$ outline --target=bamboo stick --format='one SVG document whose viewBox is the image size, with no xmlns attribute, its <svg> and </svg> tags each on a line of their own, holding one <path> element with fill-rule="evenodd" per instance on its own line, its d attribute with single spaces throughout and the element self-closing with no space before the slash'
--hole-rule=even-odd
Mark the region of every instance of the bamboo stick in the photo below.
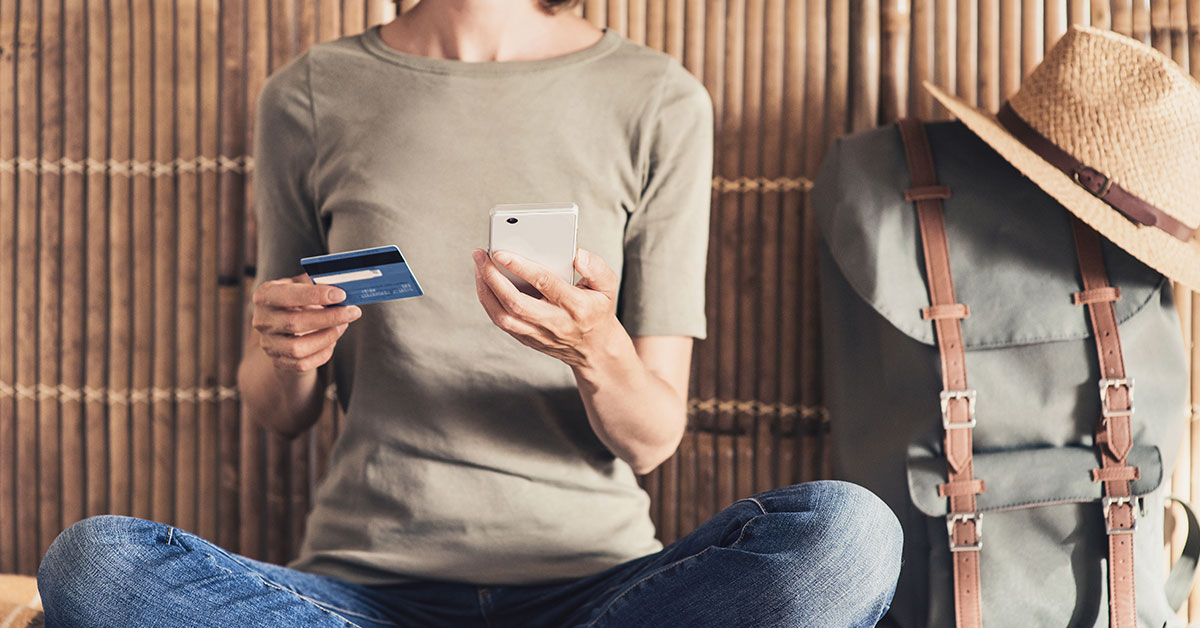
<svg viewBox="0 0 1200 628">
<path fill-rule="evenodd" d="M 152 275 L 151 346 L 148 353 L 152 387 L 171 390 L 175 387 L 175 356 L 177 352 L 175 328 L 177 272 L 178 258 L 176 190 L 174 176 L 151 176 L 152 204 L 149 208 L 151 247 L 147 249 Z M 155 163 L 171 163 L 177 155 L 174 139 L 175 123 L 175 71 L 174 46 L 175 17 L 172 5 L 158 3 L 152 7 L 153 34 L 152 39 L 153 129 L 152 158 Z M 175 427 L 175 405 L 171 399 L 152 396 L 150 403 L 153 436 L 152 517 L 158 521 L 175 521 L 173 492 L 178 479 L 174 457 L 177 438 Z"/>
<path fill-rule="evenodd" d="M 1044 17 L 1043 28 L 1044 50 L 1049 50 L 1065 32 L 1067 23 L 1067 7 L 1065 2 L 1052 0 L 1044 2 Z"/>
<path fill-rule="evenodd" d="M 956 77 L 957 91 L 964 100 L 974 106 L 978 101 L 978 55 L 979 51 L 977 6 L 975 0 L 958 0 L 956 12 L 957 37 L 956 42 Z"/>
<path fill-rule="evenodd" d="M 1189 53 L 1187 37 L 1188 26 L 1187 5 L 1187 0 L 1170 0 L 1169 12 L 1170 22 L 1169 28 L 1173 60 L 1187 72 L 1189 65 Z"/>
<path fill-rule="evenodd" d="M 1190 296 L 1190 334 L 1191 342 L 1189 346 L 1190 382 L 1189 398 L 1191 403 L 1189 416 L 1190 442 L 1189 460 L 1191 466 L 1190 489 L 1189 493 L 1191 504 L 1200 503 L 1200 448 L 1200 375 L 1200 293 L 1193 292 Z M 1193 623 L 1200 619 L 1200 587 L 1193 587 L 1188 603 L 1188 620 Z M 1200 75 L 1200 66 L 1193 65 L 1193 76 Z M 1194 38 L 1191 45 L 1195 46 L 1197 42 Z M 1193 16 L 1200 16 L 1200 13 L 1193 13 Z M 1194 3 L 1190 8 L 1197 8 Z"/>
<path fill-rule="evenodd" d="M 296 55 L 298 51 L 294 50 L 296 34 L 296 24 L 293 18 L 296 10 L 295 0 L 270 0 L 269 15 L 269 49 L 270 53 L 269 66 L 273 70 L 278 68 Z M 253 111 L 247 111 L 247 116 L 253 116 Z"/>
<path fill-rule="evenodd" d="M 924 82 L 933 80 L 934 52 L 934 0 L 912 0 L 911 27 L 911 47 L 909 65 L 909 109 L 911 115 L 923 120 L 931 120 L 934 114 L 933 97 L 923 88 Z"/>
<path fill-rule="evenodd" d="M 741 231 L 742 195 L 727 193 L 719 196 L 717 214 L 720 220 L 720 238 L 729 245 L 721 247 L 718 270 L 722 287 L 719 298 L 718 353 L 720 357 L 718 391 L 720 398 L 739 399 L 739 371 L 745 366 L 742 354 L 739 350 L 739 321 L 741 289 L 739 269 Z M 724 70 L 722 122 L 719 128 L 717 169 L 726 179 L 735 179 L 742 171 L 740 144 L 745 125 L 744 79 L 745 73 L 745 0 L 728 1 L 725 24 L 723 66 Z M 718 411 L 715 437 L 716 453 L 714 473 L 716 481 L 716 500 L 706 512 L 712 513 L 733 501 L 735 492 L 733 468 L 733 435 L 739 420 L 736 410 Z"/>
<path fill-rule="evenodd" d="M 607 0 L 585 0 L 583 4 L 583 11 L 584 17 L 598 27 L 604 27 L 607 22 Z"/>
<path fill-rule="evenodd" d="M 199 379 L 206 387 L 218 382 L 217 343 L 218 279 L 217 270 L 219 185 L 217 172 L 209 169 L 198 174 L 200 218 L 199 229 L 198 352 Z M 217 403 L 204 403 L 199 406 L 197 452 L 200 483 L 198 491 L 197 532 L 204 538 L 225 541 L 231 539 L 227 530 L 222 537 L 218 521 L 226 519 L 223 509 L 228 507 L 228 501 L 222 492 L 221 437 Z M 218 154 L 220 126 L 217 115 L 220 107 L 219 90 L 219 76 L 221 65 L 219 4 L 202 1 L 199 6 L 199 27 L 198 100 L 199 104 L 198 147 L 200 155 L 213 156 Z"/>
<path fill-rule="evenodd" d="M 760 295 L 757 326 L 760 330 L 760 373 L 753 398 L 767 402 L 778 402 L 780 389 L 780 315 L 781 275 L 786 247 L 780 242 L 784 192 L 767 191 L 762 196 L 760 219 L 757 228 L 760 235 L 761 266 Z M 765 8 L 762 121 L 762 176 L 771 180 L 784 176 L 783 159 L 786 124 L 784 112 L 786 17 L 783 0 L 770 0 Z M 771 436 L 771 431 L 778 421 L 778 413 L 758 413 L 755 420 L 752 479 L 744 496 L 775 487 L 774 468 L 778 444 Z"/>
<path fill-rule="evenodd" d="M 150 176 L 132 177 L 132 302 L 133 306 L 131 387 L 136 390 L 148 390 L 152 387 L 153 329 L 153 228 L 151 216 L 154 202 Z M 132 102 L 133 160 L 147 164 L 153 160 L 153 135 L 152 60 L 154 56 L 151 0 L 131 0 L 133 94 Z M 152 503 L 154 471 L 153 424 L 150 405 L 144 403 L 131 403 L 133 472 L 132 478 L 133 516 L 149 519 L 155 516 Z"/>
<path fill-rule="evenodd" d="M 850 26 L 850 131 L 855 132 L 876 127 L 879 114 L 880 86 L 880 0 L 855 0 L 851 3 Z"/>
<path fill-rule="evenodd" d="M 366 5 L 365 0 L 343 0 L 342 5 L 342 11 L 340 20 L 341 30 L 340 34 L 343 36 L 356 34 L 362 32 L 366 26 Z M 271 32 L 271 38 L 277 37 L 272 27 Z M 271 63 L 274 64 L 274 58 Z"/>
<path fill-rule="evenodd" d="M 341 18 L 341 13 L 338 0 L 316 0 L 317 10 L 315 29 L 317 36 L 317 42 L 329 41 L 337 38 L 342 35 Z M 257 13 L 257 8 L 262 2 L 251 2 L 246 5 L 250 13 Z M 247 51 L 254 44 L 247 40 Z M 247 62 L 251 61 L 253 57 L 247 53 Z"/>
<path fill-rule="evenodd" d="M 647 9 L 645 4 L 647 0 L 625 0 L 626 10 L 628 22 L 628 37 L 633 41 L 640 44 L 646 44 L 648 24 L 647 26 L 646 17 Z M 657 3 L 661 3 L 663 0 L 653 0 Z"/>
<path fill-rule="evenodd" d="M 84 383 L 84 360 L 86 323 L 85 294 L 86 286 L 85 177 L 82 171 L 63 171 L 61 176 L 62 194 L 62 245 L 60 253 L 62 266 L 59 288 L 61 295 L 61 344 L 59 358 L 61 362 L 60 382 L 70 390 L 80 390 Z M 63 44 L 63 156 L 72 161 L 82 163 L 86 157 L 87 85 L 85 78 L 87 62 L 85 19 L 85 3 L 81 0 L 68 0 L 64 5 L 62 40 Z M 85 424 L 82 398 L 64 399 L 60 403 L 61 437 L 60 471 L 61 475 L 61 527 L 68 525 L 85 517 L 86 488 L 85 483 Z"/>
<path fill-rule="evenodd" d="M 879 111 L 877 122 L 886 124 L 905 117 L 908 111 L 908 69 L 910 53 L 911 15 L 910 4 L 911 0 L 884 0 L 881 9 L 881 47 Z"/>
<path fill-rule="evenodd" d="M 1066 13 L 1067 25 L 1073 25 L 1077 24 L 1084 25 L 1089 25 L 1091 17 L 1088 8 L 1089 0 L 1069 0 Z M 1103 0 L 1093 4 L 1103 5 Z"/>
<path fill-rule="evenodd" d="M 953 94 L 958 94 L 956 64 L 957 60 L 956 47 L 956 4 L 955 0 L 937 0 L 934 21 L 934 79 L 936 84 Z M 933 119 L 945 119 L 949 117 L 948 111 L 937 102 L 933 108 Z"/>
<path fill-rule="evenodd" d="M 725 87 L 726 3 L 721 0 L 708 0 L 705 11 L 707 17 L 704 50 L 704 82 L 712 97 L 716 114 L 714 136 L 716 145 L 715 172 L 723 173 L 725 153 L 722 143 L 728 126 L 728 116 L 725 109 L 726 92 Z M 708 294 L 714 295 L 709 301 L 712 307 L 708 325 L 715 338 L 708 343 L 714 359 L 706 363 L 711 369 L 709 375 L 714 396 L 721 395 L 728 379 L 727 375 L 728 367 L 723 367 L 722 361 L 735 359 L 729 352 L 729 343 L 723 339 L 728 297 L 722 297 L 721 288 L 726 273 L 723 267 L 726 247 L 713 245 L 709 250 L 708 277 Z M 693 491 L 682 493 L 686 496 L 695 495 L 686 505 L 695 505 L 686 512 L 690 517 L 681 524 L 681 533 L 692 529 L 705 519 L 708 513 L 716 509 L 715 471 L 717 454 L 714 436 L 710 430 L 718 423 L 714 412 L 711 422 L 697 424 L 695 434 L 696 481 Z M 724 242 L 724 194 L 715 194 L 713 200 L 709 241 Z"/>
<path fill-rule="evenodd" d="M 1171 495 L 1179 495 L 1184 496 L 1192 494 L 1189 481 L 1192 476 L 1192 421 L 1188 420 L 1184 424 L 1174 471 L 1171 473 L 1170 484 Z M 1181 555 L 1188 536 L 1187 520 L 1181 520 L 1176 509 L 1169 509 L 1165 516 L 1172 525 L 1166 526 L 1167 534 L 1165 540 L 1164 549 L 1166 556 L 1165 564 L 1171 564 L 1177 556 Z M 1175 285 L 1176 303 L 1183 333 L 1183 345 L 1188 348 L 1193 347 L 1196 339 L 1192 334 L 1192 320 L 1196 313 L 1192 311 L 1192 296 L 1183 286 Z M 1189 372 L 1195 372 L 1195 367 L 1192 352 L 1188 351 Z M 1188 604 L 1185 603 L 1178 613 L 1181 618 L 1188 618 Z M 1192 388 L 1189 384 L 1188 401 L 1193 401 Z"/>
<path fill-rule="evenodd" d="M 219 174 L 218 224 L 216 234 L 218 282 L 217 347 L 217 385 L 231 388 L 236 385 L 236 367 L 240 359 L 240 343 L 242 332 L 242 309 L 245 304 L 241 287 L 244 220 L 243 207 L 245 179 L 242 173 L 224 169 Z M 239 546 L 247 536 L 239 531 L 254 527 L 258 510 L 242 507 L 245 503 L 240 492 L 241 469 L 238 455 L 253 450 L 242 446 L 239 404 L 233 400 L 226 400 L 219 403 L 221 503 L 219 507 L 218 544 L 252 556 L 257 555 L 253 548 Z M 220 66 L 221 104 L 219 154 L 233 156 L 245 154 L 245 129 L 243 112 L 246 105 L 243 69 L 240 65 L 226 64 Z M 243 0 L 227 0 L 221 12 L 222 49 L 221 56 L 226 59 L 242 58 L 245 26 L 242 18 L 245 6 Z M 311 3 L 305 2 L 301 6 L 311 8 Z"/>
<path fill-rule="evenodd" d="M 1127 36 L 1132 36 L 1133 32 L 1133 2 L 1136 0 L 1111 0 L 1111 27 L 1114 31 Z"/>
<path fill-rule="evenodd" d="M 1091 0 L 1090 5 L 1090 24 L 1096 28 L 1109 29 L 1113 29 L 1112 16 L 1112 11 L 1110 6 L 1108 0 Z"/>
<path fill-rule="evenodd" d="M 681 60 L 680 56 L 667 50 L 666 45 L 667 27 L 666 29 L 668 2 L 651 0 L 644 6 L 646 27 L 645 42 L 648 47 L 672 54 L 677 60 Z M 682 0 L 672 0 L 670 4 L 682 10 Z M 679 27 L 682 23 L 677 19 L 674 24 Z"/>
<path fill-rule="evenodd" d="M 1151 33 L 1151 9 L 1150 4 L 1151 0 L 1133 0 L 1132 7 L 1132 37 L 1150 45 L 1152 44 Z"/>
<path fill-rule="evenodd" d="M 809 4 L 808 21 L 808 40 L 806 69 L 808 90 L 806 98 L 805 144 L 808 148 L 805 163 L 805 175 L 810 178 L 816 177 L 826 148 L 842 131 L 829 123 L 832 105 L 822 97 L 822 86 L 828 84 L 828 76 L 835 70 L 827 61 L 826 37 L 833 24 L 833 20 L 827 20 L 825 0 L 818 0 Z M 811 343 L 818 335 L 819 318 L 817 304 L 808 298 L 815 289 L 815 253 L 816 233 L 807 197 L 804 193 L 801 214 L 803 218 L 799 251 L 800 282 L 797 297 L 797 309 L 800 313 L 799 348 L 796 357 L 796 398 L 802 405 L 818 395 L 813 384 L 816 345 Z M 818 456 L 811 443 L 797 440 L 794 444 L 797 459 L 794 464 L 794 480 L 803 480 L 810 475 L 802 468 Z"/>
<path fill-rule="evenodd" d="M 241 408 L 241 455 L 240 459 L 242 528 L 242 549 L 250 555 L 275 563 L 284 562 L 288 542 L 286 512 L 278 507 L 286 503 L 286 478 L 289 473 L 288 445 L 278 437 L 268 433 L 247 413 L 244 404 Z M 268 40 L 281 34 L 269 28 L 266 15 L 256 3 L 248 3 L 244 27 L 246 34 L 244 80 L 246 114 L 242 124 L 241 151 L 252 149 L 255 124 L 254 116 L 261 87 L 270 70 L 269 61 L 262 52 L 273 44 Z M 244 176 L 238 224 L 243 238 L 240 255 L 243 262 L 230 269 L 237 273 L 243 296 L 238 311 L 242 311 L 254 287 L 254 279 L 243 270 L 257 266 L 257 230 L 254 210 L 253 175 L 251 171 Z M 318 2 L 312 30 L 319 43 L 341 35 L 340 16 L 336 2 L 323 0 Z M 238 329 L 244 331 L 249 328 L 239 325 Z"/>
<path fill-rule="evenodd" d="M 296 53 L 306 50 L 319 40 L 319 35 L 317 31 L 317 2 L 313 0 L 298 0 L 294 16 L 297 47 Z"/>
<path fill-rule="evenodd" d="M 761 363 L 761 354 L 763 347 L 758 315 L 765 292 L 766 270 L 763 257 L 765 233 L 760 230 L 763 197 L 760 193 L 739 194 L 740 208 L 738 226 L 740 236 L 738 262 L 738 313 L 737 341 L 739 353 L 736 392 L 737 399 L 756 399 L 759 379 L 764 375 Z M 747 0 L 743 17 L 744 49 L 742 57 L 742 95 L 743 111 L 740 133 L 741 162 L 738 173 L 756 178 L 762 174 L 763 114 L 763 81 L 765 0 Z M 760 419 L 757 411 L 741 411 L 736 414 L 736 428 L 733 440 L 734 466 L 727 471 L 732 480 L 733 490 L 728 501 L 718 505 L 722 508 L 740 497 L 754 494 L 753 461 L 756 426 Z"/>
<path fill-rule="evenodd" d="M 108 237 L 108 178 L 103 172 L 88 171 L 86 189 L 86 251 L 89 262 L 86 266 L 86 332 L 85 385 L 92 390 L 104 390 L 109 384 L 107 369 L 110 347 L 108 341 L 109 288 L 107 279 L 108 271 L 105 261 L 110 255 Z M 94 2 L 87 3 L 87 134 L 86 156 L 102 161 L 108 157 L 109 95 L 108 73 L 109 31 L 107 2 Z M 110 509 L 108 453 L 111 449 L 108 439 L 108 410 L 104 400 L 89 396 L 85 402 L 86 446 L 86 516 L 93 516 L 105 513 Z M 0 322 L 0 335 L 6 327 Z M 3 80 L 0 80 L 0 92 L 3 92 Z M 0 249 L 5 248 L 0 236 Z M 0 119 L 6 117 L 0 110 Z M 6 206 L 0 198 L 0 207 Z"/>
<path fill-rule="evenodd" d="M 999 70 L 1000 80 L 1000 96 L 1002 103 L 1016 93 L 1023 78 L 1021 35 L 1021 22 L 1020 5 L 1011 1 L 1002 1 L 1000 5 L 1000 66 Z"/>
<path fill-rule="evenodd" d="M 394 5 L 388 0 L 366 0 L 366 23 L 368 27 L 380 24 L 386 23 L 391 20 L 394 15 Z M 392 16 L 386 14 L 390 12 Z"/>
<path fill-rule="evenodd" d="M 108 375 L 110 390 L 128 390 L 131 382 L 132 298 L 132 269 L 134 262 L 130 253 L 132 225 L 132 179 L 124 176 L 110 176 L 108 180 L 109 191 L 108 214 L 108 260 L 107 269 L 109 294 Z M 118 163 L 127 163 L 132 157 L 132 56 L 129 5 L 123 2 L 113 2 L 108 5 L 111 57 L 109 91 L 110 126 L 109 143 L 110 159 Z M 133 495 L 132 414 L 130 405 L 110 398 L 108 402 L 109 433 L 108 444 L 110 513 L 127 515 L 133 513 Z"/>
<path fill-rule="evenodd" d="M 15 397 L 0 397 L 0 480 L 0 571 L 10 573 L 17 571 L 18 542 L 16 508 L 18 498 L 17 479 L 17 463 L 20 456 L 17 440 L 19 416 Z M 16 59 L 21 55 L 17 45 L 17 0 L 0 0 L 0 93 L 7 96 L 0 98 L 0 162 L 7 163 L 16 158 L 19 130 L 15 109 L 15 99 L 7 95 L 16 93 Z M 4 291 L 0 303 L 0 382 L 9 385 L 14 384 L 17 340 L 15 302 L 16 280 L 14 256 L 0 254 L 0 284 Z M 0 251 L 15 251 L 17 246 L 16 219 L 19 212 L 15 192 L 17 178 L 16 169 L 0 170 Z"/>
<path fill-rule="evenodd" d="M 821 150 L 827 149 L 836 138 L 848 130 L 849 113 L 848 109 L 850 42 L 850 22 L 849 3 L 836 1 L 827 4 L 828 20 L 827 42 L 828 46 L 826 85 L 826 127 L 830 132 Z"/>
<path fill-rule="evenodd" d="M 62 177 L 46 173 L 39 176 L 38 219 L 38 244 L 37 347 L 37 382 L 55 388 L 60 378 L 60 339 L 62 220 Z M 40 85 L 34 95 L 40 102 L 39 136 L 40 148 L 35 154 L 52 163 L 61 162 L 63 138 L 62 87 L 63 55 L 61 4 L 53 3 L 41 6 L 39 51 Z M 59 402 L 54 398 L 39 398 L 37 403 L 39 486 L 39 542 L 36 555 L 41 556 L 62 528 L 61 503 L 61 420 Z"/>
<path fill-rule="evenodd" d="M 629 33 L 629 23 L 628 0 L 609 0 L 607 6 L 607 27 L 616 31 L 622 35 L 628 37 Z"/>
<path fill-rule="evenodd" d="M 1000 106 L 1001 91 L 1000 74 L 1000 0 L 981 0 L 978 19 L 979 37 L 978 77 L 979 97 L 978 105 L 988 111 L 997 111 Z"/>
<path fill-rule="evenodd" d="M 1150 23 L 1151 45 L 1169 57 L 1172 56 L 1171 22 L 1170 15 L 1170 0 L 1151 0 L 1150 11 Z"/>
<path fill-rule="evenodd" d="M 682 64 L 686 61 L 684 57 L 685 33 L 687 21 L 685 11 L 686 5 L 684 0 L 667 0 L 667 4 L 662 27 L 664 33 L 663 50 Z M 651 2 L 651 7 L 658 6 L 658 3 Z M 651 25 L 655 15 L 651 11 Z"/>
<path fill-rule="evenodd" d="M 38 408 L 35 400 L 18 396 L 16 406 L 17 428 L 17 516 L 17 564 L 20 572 L 33 573 L 39 556 L 39 490 L 40 479 L 37 473 L 38 455 L 40 450 L 37 436 Z M 40 125 L 38 89 L 38 41 L 39 27 L 37 11 L 21 5 L 18 17 L 16 110 L 17 138 L 17 155 L 38 155 L 38 133 Z M 37 280 L 15 281 L 17 334 L 14 344 L 17 350 L 15 383 L 34 389 L 38 380 L 38 354 L 37 335 L 38 325 Z M 39 260 L 37 229 L 39 220 L 38 174 L 19 169 L 17 175 L 17 260 Z"/>
<path fill-rule="evenodd" d="M 1022 0 L 1022 15 L 1021 38 L 1022 52 L 1021 56 L 1022 70 L 1022 77 L 1027 76 L 1042 59 L 1044 39 L 1043 34 L 1044 30 L 1043 23 L 1044 13 L 1042 0 Z"/>
<path fill-rule="evenodd" d="M 178 214 L 175 237 L 177 244 L 177 259 L 175 333 L 174 386 L 195 390 L 204 385 L 197 377 L 199 347 L 198 322 L 198 292 L 201 288 L 198 261 L 200 257 L 199 235 L 201 231 L 198 175 L 194 172 L 181 171 L 177 174 L 176 203 Z M 199 2 L 195 0 L 178 0 L 176 7 L 177 58 L 175 79 L 176 143 L 175 154 L 182 159 L 193 159 L 200 153 L 197 121 L 198 83 L 197 69 L 198 55 L 197 31 Z M 197 427 L 198 404 L 187 400 L 176 403 L 176 416 L 174 508 L 176 525 L 188 530 L 197 530 L 198 495 L 200 484 L 206 479 L 199 475 L 197 462 L 199 435 Z"/>
<path fill-rule="evenodd" d="M 796 179 L 806 173 L 807 161 L 816 150 L 810 149 L 805 153 L 809 135 L 817 125 L 809 108 L 818 105 L 809 96 L 809 90 L 816 94 L 817 86 L 808 84 L 812 79 L 805 80 L 812 65 L 807 53 L 821 48 L 804 36 L 810 32 L 807 18 L 812 15 L 793 3 L 788 3 L 786 20 L 784 97 L 785 141 L 782 158 L 784 174 Z M 797 243 L 801 241 L 803 194 L 797 190 L 783 193 L 781 236 L 785 245 L 781 250 L 780 291 L 780 304 L 783 311 L 794 312 L 803 311 L 801 302 L 803 253 Z M 779 401 L 789 404 L 798 403 L 800 398 L 800 316 L 780 316 Z M 774 486 L 786 486 L 795 482 L 796 441 L 785 441 L 777 436 L 788 421 L 782 415 L 771 436 L 777 452 L 772 478 Z"/>
</svg>

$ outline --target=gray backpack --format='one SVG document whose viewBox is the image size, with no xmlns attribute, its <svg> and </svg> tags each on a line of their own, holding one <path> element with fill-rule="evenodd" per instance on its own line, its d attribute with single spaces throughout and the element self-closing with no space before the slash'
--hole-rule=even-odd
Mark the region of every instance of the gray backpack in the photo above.
<svg viewBox="0 0 1200 628">
<path fill-rule="evenodd" d="M 820 258 L 825 400 L 832 421 L 836 475 L 872 489 L 893 508 L 905 529 L 904 564 L 890 612 L 881 625 L 908 628 L 966 626 L 1130 626 L 1135 611 L 1138 626 L 1183 626 L 1174 613 L 1189 593 L 1200 548 L 1200 531 L 1190 509 L 1188 547 L 1166 580 L 1163 547 L 1165 493 L 1186 420 L 1187 370 L 1179 319 L 1165 278 L 1096 235 L 958 122 L 923 125 L 909 122 L 904 135 L 894 126 L 844 138 L 830 151 L 812 196 L 822 238 Z M 1098 347 L 1105 347 L 1107 377 L 1101 380 Z"/>
</svg>

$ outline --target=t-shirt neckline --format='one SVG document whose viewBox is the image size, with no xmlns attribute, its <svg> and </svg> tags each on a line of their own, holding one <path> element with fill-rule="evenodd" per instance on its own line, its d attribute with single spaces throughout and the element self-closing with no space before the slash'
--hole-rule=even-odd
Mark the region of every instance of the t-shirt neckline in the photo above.
<svg viewBox="0 0 1200 628">
<path fill-rule="evenodd" d="M 385 44 L 380 34 L 380 24 L 365 31 L 361 36 L 362 43 L 369 52 L 384 60 L 413 69 L 445 75 L 484 76 L 500 76 L 526 73 L 579 64 L 610 53 L 619 44 L 620 36 L 610 29 L 605 29 L 602 37 L 589 47 L 563 55 L 538 60 L 495 62 L 470 62 L 455 60 L 430 58 L 398 51 Z"/>
</svg>

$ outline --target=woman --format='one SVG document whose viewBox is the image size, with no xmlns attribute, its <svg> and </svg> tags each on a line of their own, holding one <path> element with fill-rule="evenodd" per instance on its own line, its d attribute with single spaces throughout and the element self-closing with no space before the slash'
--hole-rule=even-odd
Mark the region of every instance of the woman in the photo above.
<svg viewBox="0 0 1200 628">
<path fill-rule="evenodd" d="M 648 516 L 648 498 L 634 481 L 674 453 L 684 431 L 692 338 L 704 336 L 703 286 L 711 165 L 711 104 L 703 87 L 673 60 L 590 25 L 567 10 L 568 0 L 427 0 L 383 27 L 315 47 L 271 77 L 261 93 L 257 124 L 255 188 L 260 254 L 251 331 L 238 379 L 248 413 L 282 434 L 298 435 L 316 421 L 330 370 L 347 417 L 310 515 L 300 557 L 287 568 L 252 561 L 162 524 L 121 517 L 87 519 L 64 532 L 47 553 L 39 577 L 49 625 L 426 626 L 872 626 L 887 607 L 898 571 L 899 527 L 886 507 L 863 489 L 840 483 L 816 483 L 772 491 L 736 503 L 672 547 L 661 549 Z M 516 256 L 485 255 L 487 211 L 497 203 L 571 201 L 581 206 L 575 286 Z M 301 257 L 397 243 L 427 292 L 421 299 L 342 307 L 340 289 L 314 285 L 299 270 Z M 541 289 L 543 300 L 523 295 L 498 271 L 497 262 Z"/>
</svg>

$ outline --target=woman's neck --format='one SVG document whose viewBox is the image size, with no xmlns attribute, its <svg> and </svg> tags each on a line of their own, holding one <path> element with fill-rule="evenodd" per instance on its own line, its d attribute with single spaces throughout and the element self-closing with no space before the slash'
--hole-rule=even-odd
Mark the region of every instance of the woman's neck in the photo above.
<svg viewBox="0 0 1200 628">
<path fill-rule="evenodd" d="M 596 43 L 602 35 L 601 31 L 569 11 L 552 14 L 543 11 L 536 0 L 422 0 L 414 8 L 382 27 L 380 34 L 385 44 L 402 52 L 426 57 L 474 62 L 535 60 L 559 56 L 584 49 Z"/>
</svg>

